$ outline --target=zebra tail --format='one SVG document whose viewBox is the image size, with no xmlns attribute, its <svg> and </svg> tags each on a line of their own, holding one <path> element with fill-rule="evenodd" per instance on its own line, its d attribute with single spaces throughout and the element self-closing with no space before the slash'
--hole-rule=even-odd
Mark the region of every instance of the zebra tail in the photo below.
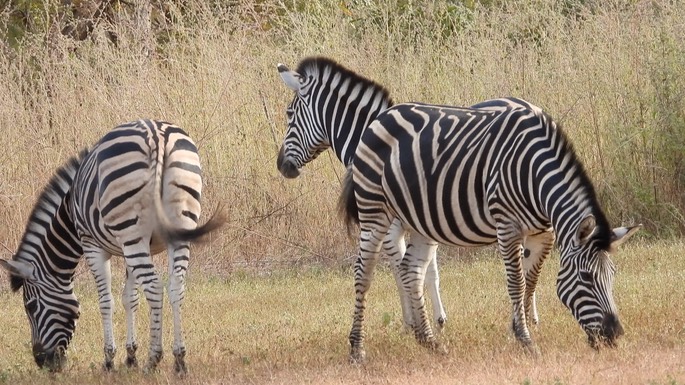
<svg viewBox="0 0 685 385">
<path fill-rule="evenodd" d="M 354 192 L 354 185 L 352 175 L 352 167 L 348 166 L 345 176 L 342 183 L 342 189 L 338 204 L 338 212 L 345 223 L 347 231 L 349 237 L 353 237 L 353 230 L 359 223 L 358 208 L 356 198 Z"/>
<path fill-rule="evenodd" d="M 155 168 L 155 185 L 154 202 L 157 219 L 158 221 L 157 232 L 167 243 L 178 242 L 200 242 L 205 240 L 204 236 L 221 227 L 227 221 L 223 209 L 219 206 L 206 223 L 193 229 L 183 229 L 175 227 L 168 217 L 162 200 L 163 178 L 164 170 L 165 146 L 158 146 L 157 156 Z"/>
</svg>

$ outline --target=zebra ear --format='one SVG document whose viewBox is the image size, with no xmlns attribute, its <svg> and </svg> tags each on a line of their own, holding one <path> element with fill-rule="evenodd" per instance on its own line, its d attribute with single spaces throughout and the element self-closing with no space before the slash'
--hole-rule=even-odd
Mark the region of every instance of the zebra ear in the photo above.
<svg viewBox="0 0 685 385">
<path fill-rule="evenodd" d="M 283 80 L 288 87 L 295 91 L 299 91 L 303 79 L 301 75 L 294 71 L 289 70 L 285 65 L 279 63 L 277 66 L 280 75 Z"/>
<path fill-rule="evenodd" d="M 25 262 L 13 260 L 8 260 L 0 259 L 0 265 L 3 268 L 13 276 L 21 278 L 27 280 L 33 278 L 34 267 L 30 264 Z"/>
<path fill-rule="evenodd" d="M 622 227 L 616 228 L 612 230 L 611 244 L 611 248 L 614 249 L 622 244 L 634 234 L 641 228 L 642 228 L 642 224 L 638 224 L 638 225 L 630 227 Z"/>
<path fill-rule="evenodd" d="M 578 227 L 576 237 L 577 244 L 580 245 L 585 244 L 591 237 L 595 230 L 596 226 L 596 221 L 594 216 L 590 214 L 583 219 Z"/>
</svg>

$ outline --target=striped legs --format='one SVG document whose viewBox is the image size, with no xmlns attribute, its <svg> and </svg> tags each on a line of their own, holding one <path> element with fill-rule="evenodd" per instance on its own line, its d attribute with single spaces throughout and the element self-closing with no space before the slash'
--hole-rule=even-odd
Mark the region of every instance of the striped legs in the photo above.
<svg viewBox="0 0 685 385">
<path fill-rule="evenodd" d="M 399 294 L 403 318 L 404 327 L 409 330 L 413 330 L 414 323 L 410 299 L 405 293 L 402 283 L 400 266 L 406 251 L 405 235 L 405 231 L 400 221 L 396 218 L 392 223 L 390 228 L 383 242 L 383 252 L 388 256 Z"/>
<path fill-rule="evenodd" d="M 363 326 L 366 303 L 366 296 L 372 281 L 375 267 L 377 263 L 382 242 L 386 234 L 386 229 L 381 230 L 367 229 L 362 228 L 360 236 L 360 253 L 354 266 L 355 307 L 352 328 L 349 337 L 349 341 L 351 346 L 350 357 L 350 362 L 355 363 L 362 363 L 365 359 L 364 341 L 365 333 Z"/>
<path fill-rule="evenodd" d="M 433 349 L 444 349 L 440 347 L 433 334 L 425 307 L 424 286 L 427 267 L 434 261 L 435 254 L 438 244 L 434 241 L 412 231 L 409 244 L 406 252 L 401 264 L 401 274 L 402 282 L 406 295 L 410 298 L 412 309 L 413 318 L 415 322 L 414 327 L 415 336 L 419 343 Z"/>
<path fill-rule="evenodd" d="M 185 278 L 188 266 L 189 258 L 189 245 L 185 244 L 173 245 L 168 246 L 169 275 L 168 290 L 168 294 L 173 313 L 174 333 L 173 353 L 174 357 L 174 368 L 177 373 L 182 374 L 188 373 L 185 361 L 185 356 L 186 350 L 183 335 L 181 319 L 181 309 L 183 300 L 185 296 Z"/>
<path fill-rule="evenodd" d="M 404 237 L 406 233 L 400 221 L 396 218 L 393 222 L 383 243 L 383 251 L 389 257 L 393 275 L 395 279 L 400 296 L 404 325 L 406 329 L 414 330 L 414 321 L 412 310 L 411 299 L 406 295 L 402 284 L 400 267 L 406 251 L 405 241 Z M 439 328 L 443 328 L 447 318 L 441 299 L 439 289 L 439 277 L 436 252 L 434 251 L 431 257 L 426 271 L 425 282 L 426 287 L 430 295 L 433 308 L 434 321 Z"/>
<path fill-rule="evenodd" d="M 524 297 L 526 290 L 526 284 L 523 272 L 522 261 L 522 240 L 519 229 L 515 226 L 503 223 L 498 223 L 497 227 L 498 249 L 503 257 L 505 266 L 508 292 L 512 303 L 512 328 L 515 336 L 520 343 L 531 353 L 535 355 L 538 354 L 537 349 L 531 338 L 526 321 L 526 315 L 524 303 Z"/>
<path fill-rule="evenodd" d="M 555 233 L 551 230 L 526 237 L 524 241 L 523 262 L 523 269 L 525 273 L 526 289 L 524 300 L 525 311 L 528 321 L 534 324 L 538 324 L 539 318 L 537 311 L 535 291 L 541 268 L 545 260 L 550 254 L 554 244 L 555 238 Z"/>
<path fill-rule="evenodd" d="M 129 367 L 134 367 L 138 365 L 136 355 L 137 347 L 137 343 L 135 323 L 136 314 L 138 309 L 139 301 L 139 295 L 135 278 L 135 276 L 127 266 L 126 271 L 126 280 L 122 296 L 122 303 L 124 307 L 126 316 L 127 333 L 126 348 L 127 353 L 126 364 Z"/>
<path fill-rule="evenodd" d="M 442 330 L 447 320 L 447 316 L 441 300 L 439 286 L 440 281 L 437 262 L 437 247 L 432 250 L 432 255 L 429 257 L 430 261 L 427 267 L 425 279 L 425 284 L 431 297 L 431 301 L 433 310 L 433 318 L 439 330 Z"/>
<path fill-rule="evenodd" d="M 163 286 L 154 268 L 150 254 L 149 246 L 150 242 L 148 238 L 142 238 L 141 237 L 128 241 L 123 241 L 123 251 L 127 266 L 134 278 L 142 287 L 143 292 L 150 308 L 150 344 L 148 361 L 144 369 L 147 371 L 154 370 L 162 358 L 162 314 Z"/>
<path fill-rule="evenodd" d="M 111 276 L 110 255 L 98 246 L 92 245 L 90 242 L 84 241 L 84 254 L 88 265 L 94 277 L 98 292 L 100 313 L 101 313 L 104 336 L 104 354 L 105 358 L 103 366 L 105 370 L 111 370 L 114 366 L 114 359 L 116 352 L 116 346 L 113 331 L 113 318 L 114 304 L 111 289 Z"/>
</svg>

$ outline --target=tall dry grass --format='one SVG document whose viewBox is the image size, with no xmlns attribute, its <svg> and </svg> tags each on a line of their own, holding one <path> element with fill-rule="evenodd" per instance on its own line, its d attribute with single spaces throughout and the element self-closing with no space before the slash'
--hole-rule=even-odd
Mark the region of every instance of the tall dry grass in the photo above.
<svg viewBox="0 0 685 385">
<path fill-rule="evenodd" d="M 275 158 L 285 127 L 285 108 L 293 94 L 281 83 L 274 66 L 281 61 L 293 67 L 306 55 L 327 55 L 388 87 L 395 101 L 418 101 L 466 106 L 486 99 L 509 95 L 523 97 L 544 108 L 564 124 L 595 184 L 612 224 L 642 222 L 654 238 L 683 234 L 685 122 L 685 6 L 678 2 L 657 1 L 615 2 L 571 9 L 549 0 L 470 8 L 440 1 L 418 4 L 396 0 L 343 3 L 332 1 L 282 3 L 268 0 L 213 8 L 201 1 L 161 27 L 156 53 L 149 57 L 142 54 L 141 39 L 126 21 L 112 27 L 119 37 L 116 47 L 97 28 L 92 39 L 79 42 L 63 37 L 47 44 L 44 35 L 28 35 L 17 48 L 5 47 L 0 56 L 0 132 L 6 144 L 0 171 L 0 244 L 14 251 L 35 198 L 56 167 L 119 123 L 143 117 L 169 120 L 184 127 L 199 143 L 206 176 L 205 211 L 226 202 L 230 223 L 208 246 L 198 249 L 193 263 L 215 271 L 241 270 L 245 266 L 285 266 L 316 261 L 336 265 L 355 253 L 355 242 L 347 239 L 334 210 L 343 168 L 330 153 L 318 158 L 298 180 L 284 180 L 275 169 Z M 445 255 L 460 254 L 461 250 L 448 250 Z"/>
</svg>

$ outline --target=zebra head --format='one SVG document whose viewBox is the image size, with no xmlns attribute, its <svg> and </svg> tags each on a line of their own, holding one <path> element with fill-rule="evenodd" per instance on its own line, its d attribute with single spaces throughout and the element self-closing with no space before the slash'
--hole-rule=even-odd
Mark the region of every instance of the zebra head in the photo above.
<svg viewBox="0 0 685 385">
<path fill-rule="evenodd" d="M 613 280 L 616 269 L 610 258 L 610 253 L 637 231 L 641 226 L 615 228 L 610 231 L 608 242 L 603 240 L 593 215 L 588 215 L 580 222 L 570 246 L 561 250 L 560 270 L 557 281 L 557 293 L 562 302 L 572 313 L 588 336 L 588 340 L 591 346 L 597 349 L 602 344 L 612 347 L 616 345 L 616 339 L 625 332 L 619 320 L 617 308 L 613 298 Z"/>
<path fill-rule="evenodd" d="M 314 159 L 322 152 L 327 149 L 330 145 L 327 133 L 318 115 L 312 90 L 315 86 L 318 78 L 311 75 L 306 76 L 295 71 L 291 71 L 284 64 L 278 64 L 277 68 L 281 77 L 287 86 L 295 91 L 295 96 L 287 108 L 288 128 L 277 158 L 277 168 L 285 178 L 295 178 L 299 176 L 301 167 Z"/>
<path fill-rule="evenodd" d="M 33 354 L 36 364 L 41 368 L 45 367 L 51 371 L 60 371 L 66 361 L 66 350 L 72 338 L 77 320 L 80 314 L 78 301 L 73 293 L 73 289 L 70 283 L 66 286 L 59 284 L 57 279 L 53 280 L 41 277 L 34 265 L 28 262 L 15 259 L 10 260 L 0 260 L 0 265 L 11 274 L 11 290 L 16 291 L 23 286 L 23 296 L 25 311 L 29 320 L 32 338 Z"/>
</svg>

